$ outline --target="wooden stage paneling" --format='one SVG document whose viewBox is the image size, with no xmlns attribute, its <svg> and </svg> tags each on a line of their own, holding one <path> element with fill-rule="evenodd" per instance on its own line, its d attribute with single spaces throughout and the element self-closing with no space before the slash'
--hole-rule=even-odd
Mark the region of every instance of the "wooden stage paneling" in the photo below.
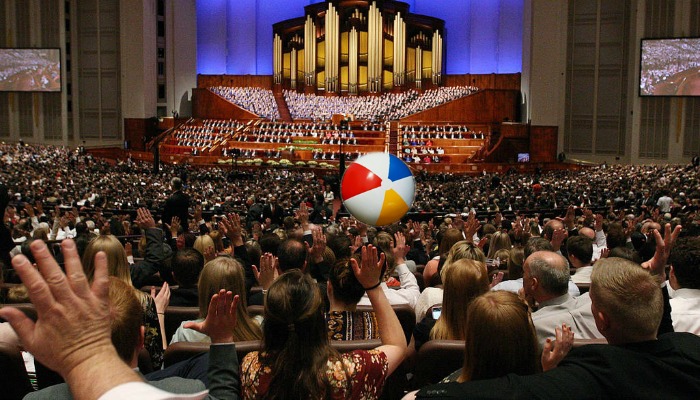
<svg viewBox="0 0 700 400">
<path fill-rule="evenodd" d="M 443 82 L 444 86 L 475 86 L 482 90 L 490 89 L 521 90 L 521 73 L 515 73 L 513 74 L 471 74 L 449 75 L 443 76 Z"/>
<path fill-rule="evenodd" d="M 230 119 L 243 120 L 258 119 L 259 116 L 236 105 L 207 89 L 201 88 L 195 88 L 193 91 L 193 117 L 204 119 Z"/>
<path fill-rule="evenodd" d="M 205 75 L 201 74 L 197 76 L 197 88 L 207 88 L 216 86 L 239 87 L 257 87 L 265 89 L 272 89 L 273 85 L 273 79 L 272 75 Z"/>
<path fill-rule="evenodd" d="M 413 122 L 453 121 L 451 123 L 488 123 L 486 124 L 499 123 L 507 119 L 511 121 L 515 120 L 516 114 L 516 108 L 519 92 L 512 90 L 502 90 L 488 89 L 473 94 L 412 115 L 404 118 L 399 121 L 400 123 Z"/>
</svg>

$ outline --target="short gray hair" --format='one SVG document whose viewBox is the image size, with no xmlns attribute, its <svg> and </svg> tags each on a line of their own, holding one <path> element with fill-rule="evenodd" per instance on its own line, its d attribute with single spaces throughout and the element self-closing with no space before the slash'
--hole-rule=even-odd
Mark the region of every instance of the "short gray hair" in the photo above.
<svg viewBox="0 0 700 400">
<path fill-rule="evenodd" d="M 562 295 L 567 294 L 570 277 L 570 272 L 568 263 L 564 257 L 554 252 L 535 252 L 527 261 L 531 276 L 537 279 L 541 287 L 548 293 L 555 295 Z"/>
</svg>

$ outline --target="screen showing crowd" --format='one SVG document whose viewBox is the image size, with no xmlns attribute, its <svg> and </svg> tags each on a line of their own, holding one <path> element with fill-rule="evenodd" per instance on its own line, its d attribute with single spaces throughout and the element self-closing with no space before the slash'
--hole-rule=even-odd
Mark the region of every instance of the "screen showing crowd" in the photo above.
<svg viewBox="0 0 700 400">
<path fill-rule="evenodd" d="M 645 96 L 700 96 L 700 38 L 680 38 L 676 39 L 642 39 L 641 52 L 640 95 Z"/>
<path fill-rule="evenodd" d="M 0 49 L 0 91 L 16 91 L 31 92 L 35 91 L 48 92 L 57 92 L 61 90 L 60 67 L 60 49 Z"/>
</svg>

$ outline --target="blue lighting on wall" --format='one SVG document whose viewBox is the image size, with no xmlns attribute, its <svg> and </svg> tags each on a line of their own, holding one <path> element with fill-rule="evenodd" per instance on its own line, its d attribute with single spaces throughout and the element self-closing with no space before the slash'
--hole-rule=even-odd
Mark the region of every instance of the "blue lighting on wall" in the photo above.
<svg viewBox="0 0 700 400">
<path fill-rule="evenodd" d="M 239 74 L 272 75 L 272 24 L 291 18 L 303 17 L 305 5 L 322 2 L 324 0 L 197 0 L 197 73 L 202 74 Z M 513 73 L 522 71 L 523 0 L 406 0 L 411 12 L 440 18 L 446 21 L 445 53 L 447 74 L 482 73 Z"/>
</svg>

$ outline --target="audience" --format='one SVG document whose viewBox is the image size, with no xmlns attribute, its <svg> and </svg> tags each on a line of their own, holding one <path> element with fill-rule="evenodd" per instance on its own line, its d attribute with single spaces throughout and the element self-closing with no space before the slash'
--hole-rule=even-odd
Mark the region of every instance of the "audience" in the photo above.
<svg viewBox="0 0 700 400">
<path fill-rule="evenodd" d="M 298 270 L 290 271 L 282 275 L 269 287 L 265 306 L 262 351 L 250 353 L 242 361 L 242 392 L 251 397 L 288 398 L 292 399 L 313 397 L 346 398 L 351 393 L 353 397 L 377 398 L 387 377 L 396 369 L 403 359 L 406 345 L 401 326 L 384 293 L 376 283 L 380 281 L 384 257 L 378 257 L 374 246 L 362 247 L 362 264 L 352 261 L 353 269 L 362 286 L 368 290 L 381 332 L 382 345 L 371 351 L 359 350 L 340 355 L 329 345 L 326 325 L 322 310 L 322 296 L 317 286 L 309 276 Z"/>
<path fill-rule="evenodd" d="M 608 344 L 582 346 L 571 350 L 553 369 L 539 374 L 524 376 L 512 374 L 502 377 L 488 380 L 446 384 L 426 387 L 418 393 L 417 398 L 510 398 L 517 397 L 540 398 L 642 398 L 660 395 L 670 398 L 686 398 L 700 395 L 700 338 L 690 333 L 673 333 L 657 336 L 657 331 L 663 314 L 670 312 L 664 306 L 662 293 L 657 279 L 632 261 L 616 258 L 600 260 L 594 269 L 590 291 L 592 303 L 591 307 L 596 323 Z M 668 382 L 680 382 L 676 386 Z"/>
<path fill-rule="evenodd" d="M 441 311 L 439 316 L 427 312 L 422 321 L 416 325 L 413 335 L 415 349 L 419 350 L 424 343 L 430 340 L 440 339 L 461 340 L 465 339 L 466 330 L 467 312 L 468 307 L 472 300 L 488 291 L 489 287 L 488 274 L 484 263 L 476 260 L 463 258 L 456 261 L 449 260 L 442 272 L 444 288 L 443 297 L 441 304 Z"/>
<path fill-rule="evenodd" d="M 194 330 L 184 327 L 192 322 L 202 322 L 206 319 L 210 306 L 209 302 L 214 294 L 218 293 L 222 289 L 232 293 L 241 299 L 237 304 L 236 315 L 237 319 L 236 326 L 232 334 L 235 341 L 259 340 L 262 336 L 259 323 L 250 318 L 246 309 L 246 297 L 244 273 L 243 268 L 239 262 L 229 256 L 219 256 L 206 264 L 200 275 L 198 286 L 199 296 L 199 319 L 192 321 L 184 321 L 171 338 L 171 343 L 184 341 L 189 342 L 209 342 L 210 338 L 206 335 Z"/>
<path fill-rule="evenodd" d="M 670 267 L 669 282 L 672 294 L 670 302 L 674 332 L 689 332 L 700 336 L 700 238 L 696 237 L 680 238 L 671 250 L 669 262 Z"/>
<path fill-rule="evenodd" d="M 448 175 L 417 174 L 416 211 L 449 212 L 452 216 L 420 223 L 412 221 L 374 229 L 349 218 L 323 218 L 315 228 L 303 214 L 291 212 L 294 204 L 322 204 L 330 186 L 312 173 L 288 170 L 261 171 L 227 185 L 226 170 L 167 166 L 162 174 L 147 175 L 148 167 L 130 159 L 111 166 L 96 158 L 52 147 L 0 145 L 0 181 L 8 182 L 15 196 L 0 193 L 0 203 L 5 211 L 0 243 L 24 244 L 25 254 L 52 251 L 33 238 L 74 237 L 80 244 L 88 279 L 92 281 L 103 250 L 110 274 L 130 285 L 148 316 L 145 334 L 156 366 L 163 351 L 161 318 L 169 303 L 200 301 L 200 319 L 183 324 L 176 335 L 196 341 L 245 340 L 263 338 L 263 350 L 244 361 L 243 392 L 278 394 L 289 377 L 325 376 L 324 381 L 300 386 L 298 393 L 360 393 L 351 369 L 317 374 L 329 360 L 350 360 L 357 367 L 371 358 L 376 390 L 381 390 L 388 362 L 376 354 L 342 356 L 328 349 L 327 340 L 380 338 L 392 346 L 385 349 L 391 371 L 404 355 L 392 334 L 385 338 L 386 315 L 374 301 L 406 303 L 414 307 L 418 324 L 414 337 L 416 349 L 427 340 L 442 338 L 465 340 L 469 357 L 470 338 L 500 329 L 532 326 L 547 359 L 541 359 L 547 371 L 568 351 L 568 337 L 607 339 L 620 359 L 627 357 L 641 375 L 648 364 L 638 360 L 641 351 L 661 360 L 662 370 L 676 362 L 645 345 L 626 345 L 651 339 L 639 321 L 637 301 L 653 306 L 656 300 L 645 292 L 644 279 L 630 272 L 635 263 L 610 256 L 617 255 L 640 262 L 662 282 L 667 261 L 671 266 L 669 280 L 661 294 L 671 296 L 652 336 L 667 345 L 680 346 L 692 372 L 699 358 L 687 349 L 685 336 L 662 334 L 672 329 L 698 334 L 693 278 L 698 227 L 697 170 L 679 166 L 588 168 L 585 179 L 577 172 L 546 172 L 534 178 L 513 173 L 462 179 Z M 503 383 L 506 392 L 537 393 L 551 386 L 529 384 L 543 378 L 509 364 L 499 352 L 483 360 L 465 360 L 464 371 L 452 375 L 443 393 L 492 389 L 470 381 L 493 378 L 513 372 L 523 376 Z M 182 190 L 191 196 L 195 218 L 185 221 L 170 220 L 168 242 L 173 248 L 183 247 L 173 255 L 148 208 L 156 211 L 166 203 L 169 179 L 176 175 L 182 177 Z M 616 376 L 597 381 L 599 374 L 576 357 L 607 357 L 608 350 L 585 353 L 574 350 L 551 373 L 565 369 L 552 377 L 579 375 L 607 389 Z M 520 290 L 536 312 L 509 317 L 510 325 L 475 321 L 485 305 L 513 311 L 516 305 L 502 289 L 512 292 Z M 264 290 L 256 296 L 258 304 L 265 304 L 265 324 L 262 329 L 247 316 L 246 301 L 256 275 Z M 492 259 L 507 263 L 511 280 L 495 284 L 490 293 L 483 248 Z M 419 292 L 418 283 L 406 264 L 414 262 L 425 266 L 434 286 Z M 294 351 L 319 351 L 308 365 L 289 354 L 286 344 L 291 340 L 307 342 Z M 116 237 L 93 232 L 144 235 L 139 250 L 123 247 Z M 136 288 L 172 279 L 181 286 L 171 292 L 167 282 L 159 294 L 147 295 Z M 373 264 L 354 253 L 366 242 L 382 248 Z M 219 273 L 206 278 L 209 266 L 220 262 L 230 264 L 235 284 Z M 457 278 L 462 264 L 478 265 L 479 279 Z M 198 238 L 201 254 L 183 239 L 193 231 L 210 234 Z M 305 329 L 303 338 L 297 335 L 306 324 L 323 326 L 323 339 Z M 30 339 L 28 346 L 40 360 L 48 353 L 60 355 L 63 345 L 53 352 L 35 348 Z M 87 388 L 70 377 L 67 381 L 78 390 L 98 390 L 107 387 L 96 378 L 96 388 Z M 237 259 L 221 255 L 208 263 L 200 275 L 204 257 L 214 257 L 228 247 Z M 131 375 L 116 367 L 114 385 L 131 379 Z M 41 279 L 16 262 L 15 266 L 23 279 Z M 529 347 L 525 344 L 516 346 L 522 353 L 504 347 L 501 354 L 526 354 Z M 577 298 L 579 290 L 568 274 L 575 267 L 574 281 L 591 292 Z M 374 313 L 356 313 L 357 304 L 373 305 Z M 638 312 L 638 317 L 622 315 L 618 303 Z M 619 328 L 620 320 L 641 332 L 637 336 Z M 212 357 L 230 353 L 232 346 L 218 346 Z M 64 261 L 67 272 L 74 269 L 72 250 Z M 682 223 L 686 236 L 671 250 Z M 39 168 L 49 160 L 56 173 L 47 174 Z M 462 212 L 480 210 L 481 222 L 473 214 L 463 221 Z M 12 311 L 0 311 L 11 323 L 19 321 Z M 392 267 L 398 275 L 399 290 L 392 289 Z M 633 294 L 626 302 L 615 303 L 626 289 Z M 602 268 L 616 270 L 617 278 L 598 273 Z M 373 281 L 358 268 L 370 265 Z M 226 218 L 204 219 L 203 210 Z M 474 372 L 482 367 L 496 371 L 491 375 Z M 236 304 L 226 313 L 208 311 Z M 652 323 L 657 317 L 650 311 L 643 317 Z M 35 302 L 34 288 L 27 287 L 29 297 Z M 490 366 L 477 366 L 478 361 L 494 361 Z M 323 303 L 326 292 L 331 307 L 316 305 Z M 40 269 L 52 258 L 38 260 Z M 98 313 L 85 321 L 97 321 L 102 314 Z M 472 299 L 483 293 L 483 304 Z M 340 380 L 343 389 L 330 389 Z M 58 363 L 48 365 L 66 373 Z M 478 289 L 464 284 L 478 281 Z M 240 225 L 240 213 L 249 224 Z M 238 380 L 238 372 L 225 381 Z M 70 368 L 82 365 L 68 360 Z M 236 316 L 224 323 L 227 313 Z M 225 335 L 222 326 L 232 327 Z M 103 360 L 112 359 L 107 350 Z"/>
<path fill-rule="evenodd" d="M 379 326 L 374 312 L 356 311 L 357 304 L 364 294 L 365 290 L 357 279 L 352 270 L 349 259 L 343 259 L 336 262 L 330 270 L 329 279 L 327 285 L 327 293 L 330 305 L 329 310 L 324 314 L 328 328 L 328 335 L 330 340 L 361 340 L 376 339 L 380 337 Z M 361 261 L 356 255 L 355 260 Z"/>
</svg>

